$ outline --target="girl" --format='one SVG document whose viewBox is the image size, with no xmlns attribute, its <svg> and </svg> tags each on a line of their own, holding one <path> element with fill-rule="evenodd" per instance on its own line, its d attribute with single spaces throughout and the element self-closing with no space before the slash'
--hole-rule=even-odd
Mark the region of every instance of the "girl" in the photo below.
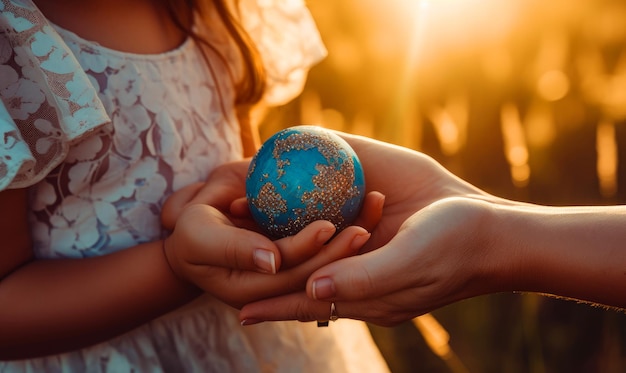
<svg viewBox="0 0 626 373">
<path fill-rule="evenodd" d="M 0 372 L 51 371 L 78 372 L 92 371 L 139 372 L 386 371 L 385 365 L 362 324 L 340 323 L 321 330 L 310 324 L 290 323 L 240 327 L 235 308 L 251 301 L 293 290 L 292 284 L 303 284 L 310 272 L 324 264 L 357 251 L 370 235 L 358 226 L 346 229 L 328 244 L 324 244 L 334 233 L 328 222 L 316 222 L 296 236 L 275 242 L 250 231 L 237 228 L 218 210 L 207 205 L 191 205 L 163 218 L 176 224 L 169 237 L 160 225 L 161 208 L 169 195 L 182 206 L 192 196 L 196 187 L 217 166 L 253 153 L 256 139 L 248 118 L 250 108 L 261 100 L 272 105 L 287 101 L 300 91 L 307 68 L 323 56 L 324 50 L 304 5 L 297 1 L 243 1 L 237 11 L 224 1 L 108 0 L 0 0 L 0 31 L 0 236 Z M 255 37 L 258 54 L 247 34 Z"/>
</svg>

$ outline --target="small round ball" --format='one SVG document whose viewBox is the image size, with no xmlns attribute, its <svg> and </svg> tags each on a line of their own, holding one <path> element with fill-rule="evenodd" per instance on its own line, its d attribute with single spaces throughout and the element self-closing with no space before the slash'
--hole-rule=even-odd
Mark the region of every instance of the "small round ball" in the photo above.
<svg viewBox="0 0 626 373">
<path fill-rule="evenodd" d="M 352 223 L 359 214 L 365 194 L 365 181 L 362 166 L 354 150 L 340 137 L 332 132 L 316 126 L 296 126 L 279 131 L 266 141 L 251 160 L 246 180 L 246 197 L 253 218 L 268 236 L 279 238 L 294 235 L 310 223 L 317 220 L 327 220 L 333 223 L 339 231 Z"/>
</svg>

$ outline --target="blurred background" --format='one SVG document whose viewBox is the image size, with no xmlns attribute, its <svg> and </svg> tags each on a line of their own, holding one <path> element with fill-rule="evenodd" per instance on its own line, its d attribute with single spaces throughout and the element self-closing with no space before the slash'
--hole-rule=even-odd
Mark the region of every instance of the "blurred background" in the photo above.
<svg viewBox="0 0 626 373">
<path fill-rule="evenodd" d="M 553 205 L 626 204 L 626 2 L 622 0 L 383 0 L 307 1 L 329 51 L 329 57 L 312 70 L 303 94 L 293 103 L 270 112 L 260 129 L 264 139 L 280 129 L 297 124 L 314 124 L 363 135 L 425 152 L 464 179 L 495 195 L 536 203 Z M 626 372 L 626 315 L 620 312 L 529 294 L 499 294 L 474 298 L 439 309 L 416 324 L 410 321 L 393 328 L 369 327 L 393 372 Z"/>
</svg>

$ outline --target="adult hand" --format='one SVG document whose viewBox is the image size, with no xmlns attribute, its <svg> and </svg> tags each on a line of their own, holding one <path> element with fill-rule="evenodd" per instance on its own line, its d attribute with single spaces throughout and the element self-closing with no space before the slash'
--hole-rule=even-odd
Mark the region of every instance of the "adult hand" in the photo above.
<svg viewBox="0 0 626 373">
<path fill-rule="evenodd" d="M 359 136 L 338 133 L 354 148 L 363 165 L 368 189 L 380 191 L 386 198 L 382 217 L 363 251 L 377 250 L 355 257 L 339 260 L 315 272 L 308 281 L 306 294 L 303 292 L 244 306 L 240 318 L 250 320 L 281 320 L 285 319 L 312 320 L 329 318 L 329 301 L 335 301 L 341 317 L 351 317 L 383 325 L 393 325 L 459 299 L 487 291 L 483 285 L 468 288 L 464 285 L 474 282 L 479 271 L 475 262 L 474 250 L 482 244 L 477 229 L 491 203 L 508 204 L 512 202 L 492 196 L 452 174 L 434 160 L 424 154 Z"/>
<path fill-rule="evenodd" d="M 337 132 L 338 135 L 345 139 L 356 152 L 363 166 L 366 179 L 366 188 L 371 191 L 377 191 L 385 195 L 385 202 L 382 216 L 365 248 L 366 251 L 375 249 L 385 244 L 397 234 L 400 227 L 413 214 L 436 201 L 451 197 L 463 197 L 476 200 L 482 200 L 510 205 L 510 201 L 493 196 L 457 177 L 432 158 L 422 153 L 401 147 L 360 136 Z"/>
<path fill-rule="evenodd" d="M 472 198 L 451 197 L 433 203 L 409 217 L 390 241 L 378 249 L 364 254 L 337 260 L 314 272 L 308 280 L 306 291 L 260 301 L 244 306 L 239 315 L 246 325 L 261 321 L 288 320 L 312 321 L 329 319 L 330 302 L 334 302 L 338 317 L 358 319 L 384 326 L 394 325 L 459 300 L 497 290 L 496 286 L 506 286 L 502 283 L 489 281 L 489 269 L 493 267 L 493 258 L 489 255 L 490 245 L 482 239 L 481 232 L 489 217 L 490 203 Z"/>
</svg>

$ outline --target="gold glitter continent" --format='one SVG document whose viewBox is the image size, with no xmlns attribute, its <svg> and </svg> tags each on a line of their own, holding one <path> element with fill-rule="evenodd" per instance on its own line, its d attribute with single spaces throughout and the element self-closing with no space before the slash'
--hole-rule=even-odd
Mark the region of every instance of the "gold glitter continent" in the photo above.
<svg viewBox="0 0 626 373">
<path fill-rule="evenodd" d="M 280 194 L 276 192 L 275 186 L 271 183 L 267 181 L 260 189 L 259 194 L 256 198 L 252 198 L 252 203 L 256 208 L 267 216 L 271 225 L 275 225 L 275 221 L 274 217 L 280 214 L 287 212 L 287 208 L 286 201 L 282 198 Z"/>
<path fill-rule="evenodd" d="M 344 161 L 339 169 L 332 166 L 319 165 L 315 166 L 319 173 L 313 177 L 313 182 L 316 187 L 313 191 L 303 192 L 302 201 L 306 206 L 305 216 L 324 220 L 328 220 L 332 222 L 338 227 L 344 226 L 344 218 L 341 212 L 341 208 L 351 199 L 359 195 L 360 193 L 357 187 L 353 185 L 354 179 L 354 166 L 352 161 L 348 162 Z M 323 211 L 318 210 L 319 205 L 323 206 Z M 309 223 L 314 219 L 310 219 Z"/>
</svg>

